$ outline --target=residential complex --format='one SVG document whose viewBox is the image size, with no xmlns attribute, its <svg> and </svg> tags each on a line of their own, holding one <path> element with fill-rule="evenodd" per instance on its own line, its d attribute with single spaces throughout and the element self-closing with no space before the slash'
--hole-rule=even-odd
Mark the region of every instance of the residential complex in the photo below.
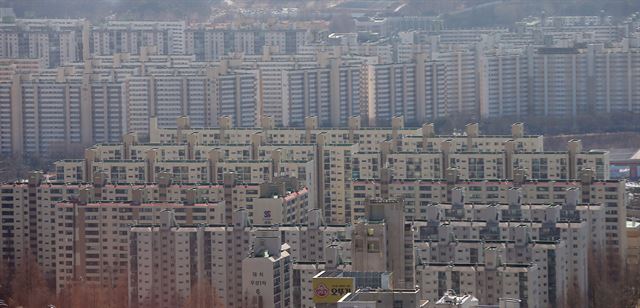
<svg viewBox="0 0 640 308">
<path fill-rule="evenodd" d="M 446 29 L 438 18 L 410 17 L 356 18 L 354 33 L 329 33 L 326 25 L 300 22 L 245 25 L 239 24 L 109 20 L 94 24 L 84 19 L 14 19 L 0 25 L 0 57 L 5 65 L 0 74 L 0 154 L 43 156 L 106 142 L 115 143 L 125 133 L 136 132 L 145 140 L 155 117 L 159 127 L 173 127 L 175 117 L 190 116 L 192 128 L 226 126 L 217 119 L 229 115 L 232 127 L 263 127 L 262 118 L 271 117 L 273 127 L 304 127 L 306 117 L 316 116 L 319 127 L 347 127 L 352 116 L 359 116 L 362 127 L 389 126 L 395 116 L 402 115 L 407 125 L 418 127 L 424 123 L 451 117 L 482 119 L 506 117 L 525 119 L 531 117 L 576 118 L 593 113 L 640 113 L 640 39 L 637 15 L 617 25 L 609 18 L 601 16 L 527 18 L 517 22 L 513 29 Z"/>
<path fill-rule="evenodd" d="M 153 305 L 173 308 L 207 291 L 215 294 L 214 300 L 229 307 L 342 307 L 349 302 L 386 301 L 388 297 L 420 304 L 435 303 L 448 292 L 471 294 L 482 304 L 498 304 L 502 298 L 516 298 L 523 307 L 570 307 L 569 294 L 585 303 L 589 285 L 588 264 L 605 261 L 612 270 L 623 270 L 628 253 L 635 254 L 635 245 L 627 253 L 627 233 L 632 242 L 633 233 L 627 232 L 625 182 L 608 179 L 608 152 L 583 150 L 579 140 L 570 141 L 566 152 L 545 152 L 542 137 L 525 135 L 523 123 L 513 124 L 510 136 L 481 136 L 478 124 L 468 124 L 463 134 L 435 135 L 432 123 L 418 128 L 405 128 L 402 117 L 392 117 L 392 128 L 361 127 L 358 117 L 350 117 L 346 128 L 321 128 L 316 117 L 305 118 L 305 128 L 277 128 L 270 117 L 262 117 L 263 127 L 245 128 L 232 126 L 229 116 L 217 119 L 225 125 L 215 128 L 191 128 L 189 118 L 179 117 L 174 128 L 159 128 L 152 118 L 148 142 L 141 142 L 135 133 L 124 135 L 122 144 L 105 143 L 86 148 L 84 160 L 59 160 L 51 174 L 34 173 L 25 181 L 0 184 L 2 242 L 2 256 L 11 267 L 35 259 L 59 292 L 75 280 L 110 287 L 126 280 L 132 308 Z M 337 273 L 323 281 L 313 278 L 323 271 Z M 342 290 L 339 296 L 324 297 L 331 289 Z"/>
<path fill-rule="evenodd" d="M 634 156 L 584 148 L 580 139 L 567 140 L 565 149 L 549 151 L 542 136 L 526 134 L 524 120 L 561 119 L 580 126 L 585 115 L 640 114 L 640 13 L 618 22 L 608 16 L 541 16 L 524 18 L 509 28 L 451 29 L 440 17 L 401 16 L 413 3 L 394 4 L 383 10 L 395 13 L 368 15 L 379 3 L 337 3 L 318 16 L 311 3 L 305 11 L 270 19 L 244 18 L 263 9 L 245 7 L 229 22 L 214 13 L 208 22 L 119 20 L 117 15 L 94 21 L 83 19 L 18 19 L 8 10 L 0 10 L 0 158 L 55 159 L 48 171 L 31 171 L 27 178 L 0 184 L 0 260 L 10 271 L 37 264 L 47 285 L 59 295 L 78 284 L 104 289 L 127 288 L 129 308 L 203 307 L 280 308 L 443 307 L 558 308 L 591 307 L 596 279 L 616 281 L 640 262 L 638 206 L 630 201 L 631 184 L 617 178 L 636 175 Z M 484 135 L 476 122 L 443 134 L 434 123 L 514 120 L 507 135 Z M 435 1 L 433 8 L 453 10 L 463 2 Z M 231 13 L 235 2 L 227 1 Z"/>
</svg>

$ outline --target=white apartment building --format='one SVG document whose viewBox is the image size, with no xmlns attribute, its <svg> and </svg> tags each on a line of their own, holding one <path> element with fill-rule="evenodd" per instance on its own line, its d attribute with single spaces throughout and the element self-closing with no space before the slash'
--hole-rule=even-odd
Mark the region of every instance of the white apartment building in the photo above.
<svg viewBox="0 0 640 308">
<path fill-rule="evenodd" d="M 246 55 L 259 55 L 268 50 L 272 53 L 277 54 L 298 54 L 300 48 L 308 41 L 307 36 L 307 31 L 303 29 L 245 29 L 219 28 L 211 27 L 205 24 L 188 27 L 186 30 L 185 37 L 187 54 L 195 54 L 198 61 L 217 61 L 228 55 L 235 53 L 242 53 Z"/>
<path fill-rule="evenodd" d="M 299 127 L 304 125 L 304 118 L 314 116 L 318 118 L 320 126 L 329 126 L 333 127 L 346 126 L 350 117 L 360 115 L 360 100 L 361 68 L 357 66 L 344 66 L 339 63 L 339 59 L 331 59 L 327 68 L 301 69 L 293 69 L 282 72 L 283 83 L 282 87 L 284 108 L 287 112 L 282 115 L 282 122 L 283 126 Z"/>
<path fill-rule="evenodd" d="M 4 42 L 0 48 L 0 58 L 19 58 L 42 59 L 47 66 L 52 68 L 87 59 L 89 54 L 85 48 L 90 30 L 90 23 L 83 19 L 17 19 L 13 22 L 0 24 L 0 40 Z"/>
<path fill-rule="evenodd" d="M 85 146 L 98 142 L 118 142 L 125 132 L 135 131 L 142 136 L 148 135 L 150 125 L 173 127 L 176 118 L 185 115 L 190 116 L 191 123 L 196 127 L 218 126 L 217 118 L 227 115 L 241 127 L 259 126 L 259 119 L 262 114 L 258 74 L 254 72 L 235 72 L 222 67 L 204 67 L 203 62 L 192 68 L 193 57 L 144 56 L 132 58 L 128 56 L 119 55 L 98 59 L 79 65 L 37 72 L 32 75 L 10 74 L 5 82 L 0 83 L 0 109 L 2 116 L 6 118 L 0 131 L 0 153 L 46 155 L 55 150 L 60 151 L 66 147 Z"/>
<path fill-rule="evenodd" d="M 199 262 L 201 258 L 197 250 L 198 242 L 203 240 L 202 232 L 198 232 L 198 228 L 179 228 L 174 216 L 169 211 L 165 210 L 160 213 L 160 220 L 158 224 L 145 227 L 132 227 L 129 231 L 128 263 L 127 268 L 129 276 L 129 303 L 131 307 L 139 307 L 149 305 L 168 308 L 182 305 L 192 293 L 192 288 L 199 287 L 193 283 L 203 281 L 206 277 L 201 273 L 205 271 L 204 262 Z M 179 271 L 174 271 L 174 264 L 180 264 Z"/>
<path fill-rule="evenodd" d="M 453 50 L 439 51 L 431 55 L 433 60 L 445 62 L 446 71 L 446 89 L 447 115 L 455 113 L 472 114 L 477 114 L 479 105 L 477 85 L 478 85 L 478 58 L 481 51 L 477 49 L 455 49 Z"/>
<path fill-rule="evenodd" d="M 616 47 L 608 48 L 601 44 L 589 44 L 585 48 L 533 47 L 501 53 L 489 53 L 482 56 L 484 63 L 484 70 L 480 71 L 482 81 L 480 100 L 481 115 L 485 117 L 504 116 L 575 116 L 598 112 L 638 112 L 636 85 L 637 80 L 635 67 L 640 63 L 639 53 L 632 49 L 626 50 Z"/>
<path fill-rule="evenodd" d="M 92 54 L 99 55 L 110 55 L 118 53 L 124 53 L 139 54 L 146 47 L 154 47 L 159 54 L 164 55 L 178 55 L 185 54 L 185 28 L 186 26 L 184 21 L 177 21 L 173 22 L 165 21 L 158 22 L 154 21 L 115 21 L 111 20 L 101 25 L 94 26 L 91 32 L 90 44 Z"/>
<path fill-rule="evenodd" d="M 390 122 L 392 117 L 399 115 L 403 115 L 406 122 L 412 125 L 418 125 L 436 118 L 449 115 L 451 111 L 448 106 L 448 84 L 445 78 L 448 69 L 440 62 L 426 61 L 426 53 L 417 53 L 414 60 L 410 63 L 369 65 L 366 72 L 363 93 L 367 108 L 369 125 L 384 125 Z"/>
<path fill-rule="evenodd" d="M 237 303 L 243 295 L 241 258 L 226 265 L 226 253 L 242 255 L 250 249 L 252 235 L 265 231 L 277 231 L 281 244 L 287 244 L 290 257 L 299 262 L 323 262 L 331 267 L 349 266 L 358 271 L 393 271 L 397 285 L 413 285 L 412 263 L 419 258 L 433 262 L 456 262 L 461 266 L 479 259 L 483 241 L 497 241 L 507 263 L 551 262 L 550 252 L 561 244 L 571 248 L 571 256 L 562 256 L 563 274 L 536 284 L 541 304 L 559 302 L 570 285 L 584 291 L 587 283 L 585 265 L 592 251 L 605 256 L 614 265 L 626 255 L 626 198 L 623 182 L 607 180 L 607 152 L 584 152 L 579 141 L 570 141 L 567 152 L 545 152 L 541 136 L 525 136 L 523 124 L 514 124 L 510 136 L 481 136 L 476 124 L 467 125 L 464 135 L 435 136 L 433 125 L 404 129 L 402 117 L 393 117 L 391 128 L 360 128 L 358 118 L 350 118 L 348 128 L 318 128 L 317 118 L 306 118 L 304 129 L 274 129 L 272 119 L 263 117 L 263 128 L 233 128 L 229 117 L 220 117 L 220 128 L 191 128 L 188 117 L 179 117 L 177 129 L 151 127 L 151 143 L 139 142 L 135 134 L 125 134 L 122 144 L 100 144 L 86 150 L 85 159 L 56 162 L 55 175 L 34 174 L 27 182 L 5 183 L 0 188 L 3 257 L 16 265 L 29 255 L 35 258 L 59 287 L 78 279 L 109 285 L 119 279 L 126 256 L 126 232 L 132 221 L 154 224 L 162 209 L 174 209 L 179 225 L 204 224 L 224 234 L 214 241 L 225 243 L 236 212 L 244 214 L 241 243 L 232 241 L 233 248 L 219 251 L 220 273 L 210 280 L 223 303 Z M 379 198 L 403 200 L 402 208 L 393 217 L 408 222 L 397 226 L 379 215 L 367 221 L 368 213 L 376 206 L 366 206 Z M 529 302 L 531 295 L 510 281 L 509 295 Z M 381 239 L 401 231 L 405 240 L 386 243 Z M 107 250 L 94 254 L 102 238 L 108 239 Z M 545 269 L 538 268 L 537 278 L 545 276 Z M 517 274 L 525 281 L 530 274 Z M 503 278 L 514 279 L 515 271 Z M 551 292 L 554 280 L 558 293 Z"/>
<path fill-rule="evenodd" d="M 93 127 L 91 125 L 92 99 L 97 108 L 105 109 L 116 108 L 120 98 L 116 95 L 105 97 L 99 93 L 105 91 L 120 91 L 106 81 L 96 79 L 95 86 L 86 86 L 84 78 L 73 78 L 78 76 L 67 76 L 74 71 L 69 68 L 60 68 L 37 77 L 15 76 L 10 83 L 5 83 L 1 86 L 7 95 L 3 97 L 3 108 L 2 113 L 11 117 L 6 123 L 5 137 L 12 142 L 1 149 L 5 153 L 20 153 L 27 151 L 34 153 L 45 150 L 52 144 L 56 143 L 62 145 L 73 143 L 81 144 L 84 142 L 91 143 Z M 105 123 L 99 123 L 97 129 L 102 136 L 109 133 L 104 131 Z M 99 113 L 97 117 L 102 118 Z"/>
<path fill-rule="evenodd" d="M 436 302 L 440 298 L 437 294 L 445 294 L 449 290 L 454 290 L 458 289 L 462 292 L 468 292 L 479 299 L 480 304 L 491 303 L 496 305 L 504 298 L 522 297 L 521 303 L 529 307 L 545 307 L 538 303 L 537 277 L 539 266 L 531 263 L 524 264 L 510 263 L 502 263 L 499 259 L 494 259 L 485 263 L 474 264 L 454 263 L 429 263 L 417 266 L 417 272 L 422 300 L 428 297 L 430 302 Z"/>
</svg>

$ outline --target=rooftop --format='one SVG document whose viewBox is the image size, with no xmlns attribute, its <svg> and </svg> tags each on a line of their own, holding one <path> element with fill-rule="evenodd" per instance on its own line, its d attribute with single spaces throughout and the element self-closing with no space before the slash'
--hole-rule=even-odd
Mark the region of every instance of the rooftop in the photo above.
<svg viewBox="0 0 640 308">
<path fill-rule="evenodd" d="M 610 152 L 610 161 L 613 162 L 620 161 L 635 160 L 639 160 L 640 162 L 640 149 L 636 148 L 619 148 L 617 149 L 611 149 Z"/>
<path fill-rule="evenodd" d="M 626 221 L 626 228 L 636 228 L 636 229 L 640 228 L 640 221 L 635 221 L 630 220 Z"/>
</svg>

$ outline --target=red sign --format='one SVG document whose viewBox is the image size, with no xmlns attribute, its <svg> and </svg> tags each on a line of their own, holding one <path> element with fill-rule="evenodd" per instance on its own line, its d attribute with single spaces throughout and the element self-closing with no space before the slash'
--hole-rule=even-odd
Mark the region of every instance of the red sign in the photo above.
<svg viewBox="0 0 640 308">
<path fill-rule="evenodd" d="M 315 295 L 319 297 L 325 297 L 329 294 L 329 290 L 324 284 L 320 284 L 315 290 Z"/>
</svg>

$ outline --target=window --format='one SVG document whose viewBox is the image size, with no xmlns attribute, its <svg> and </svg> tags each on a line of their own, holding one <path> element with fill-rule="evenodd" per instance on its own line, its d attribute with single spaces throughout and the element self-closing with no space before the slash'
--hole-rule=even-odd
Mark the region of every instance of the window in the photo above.
<svg viewBox="0 0 640 308">
<path fill-rule="evenodd" d="M 367 252 L 370 253 L 378 253 L 380 250 L 380 245 L 378 241 L 372 241 L 367 244 Z"/>
<path fill-rule="evenodd" d="M 532 178 L 537 179 L 544 179 L 548 178 L 548 167 L 547 158 L 533 158 L 532 161 Z"/>
<path fill-rule="evenodd" d="M 468 165 L 469 174 L 469 178 L 474 179 L 483 179 L 484 177 L 484 159 L 482 158 L 469 158 Z"/>
</svg>

